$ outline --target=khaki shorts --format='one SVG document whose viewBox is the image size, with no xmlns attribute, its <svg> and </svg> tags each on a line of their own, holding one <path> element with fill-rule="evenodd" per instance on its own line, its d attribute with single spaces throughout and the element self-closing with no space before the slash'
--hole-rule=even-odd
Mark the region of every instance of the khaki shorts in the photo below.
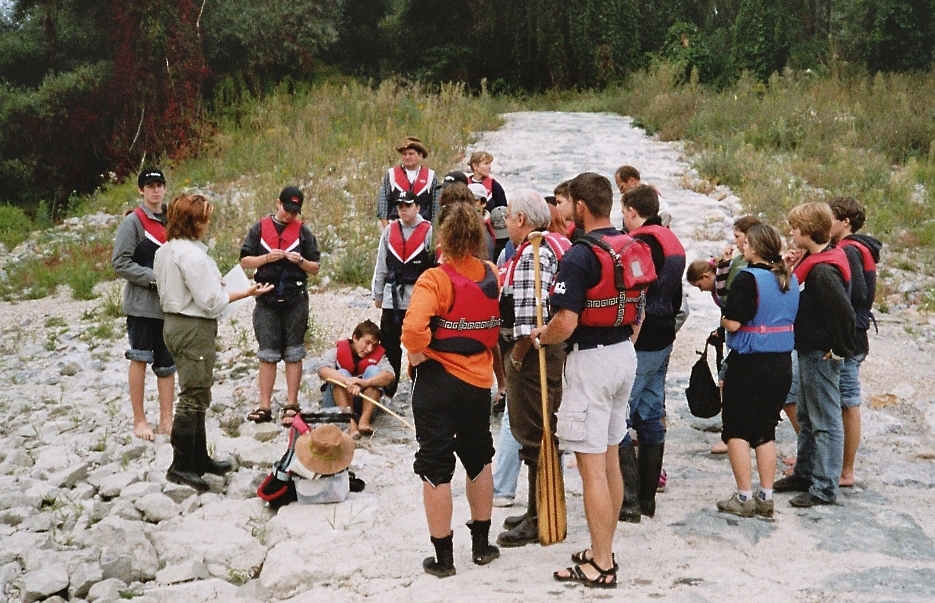
<svg viewBox="0 0 935 603">
<path fill-rule="evenodd" d="M 564 369 L 562 403 L 558 411 L 557 434 L 561 450 L 604 455 L 610 446 L 617 446 L 623 439 L 627 430 L 628 402 L 636 371 L 637 359 L 632 343 L 627 340 L 617 344 L 584 350 L 574 349 L 568 353 Z"/>
</svg>

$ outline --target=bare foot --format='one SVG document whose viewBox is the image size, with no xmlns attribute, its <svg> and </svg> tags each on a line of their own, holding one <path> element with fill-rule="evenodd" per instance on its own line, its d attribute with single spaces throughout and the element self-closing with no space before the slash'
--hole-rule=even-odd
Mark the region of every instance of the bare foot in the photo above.
<svg viewBox="0 0 935 603">
<path fill-rule="evenodd" d="M 361 422 L 358 426 L 358 430 L 361 435 L 366 436 L 371 436 L 374 432 L 373 428 L 368 424 Z"/>
<path fill-rule="evenodd" d="M 855 485 L 856 481 L 853 475 L 846 477 L 842 475 L 839 479 L 839 487 L 852 487 Z"/>
<path fill-rule="evenodd" d="M 788 467 L 783 470 L 783 475 L 786 476 L 792 476 L 794 473 L 794 466 L 792 467 Z"/>
<path fill-rule="evenodd" d="M 784 465 L 794 467 L 796 462 L 796 457 L 792 456 L 794 457 L 787 457 L 783 459 L 783 461 Z"/>
<path fill-rule="evenodd" d="M 134 435 L 139 438 L 146 441 L 154 441 L 155 439 L 154 433 L 146 421 L 143 421 L 134 425 Z"/>
<path fill-rule="evenodd" d="M 156 433 L 161 434 L 167 434 L 165 435 L 171 434 L 172 426 L 172 421 L 171 419 L 166 422 L 160 421 L 158 428 Z"/>
</svg>

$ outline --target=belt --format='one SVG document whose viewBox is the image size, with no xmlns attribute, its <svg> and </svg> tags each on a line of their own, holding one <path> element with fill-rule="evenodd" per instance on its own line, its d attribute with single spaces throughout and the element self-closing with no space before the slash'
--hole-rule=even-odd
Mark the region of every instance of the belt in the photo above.
<svg viewBox="0 0 935 603">
<path fill-rule="evenodd" d="M 604 347 L 609 344 L 585 344 L 575 343 L 570 346 L 569 351 L 581 351 L 595 349 Z"/>
</svg>

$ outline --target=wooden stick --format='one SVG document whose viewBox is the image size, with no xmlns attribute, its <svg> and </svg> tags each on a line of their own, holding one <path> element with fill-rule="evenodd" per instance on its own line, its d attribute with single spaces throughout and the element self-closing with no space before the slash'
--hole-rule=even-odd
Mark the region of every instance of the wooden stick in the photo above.
<svg viewBox="0 0 935 603">
<path fill-rule="evenodd" d="M 541 345 L 538 351 L 540 386 L 542 411 L 542 438 L 539 455 L 537 471 L 536 496 L 538 512 L 538 530 L 540 543 L 544 546 L 565 540 L 567 533 L 567 519 L 562 470 L 551 432 L 551 411 L 548 399 L 547 382 L 546 351 Z M 541 232 L 534 231 L 527 237 L 533 247 L 535 299 L 537 326 L 541 328 L 544 322 L 543 316 L 541 286 L 540 247 L 543 236 Z"/>
<path fill-rule="evenodd" d="M 360 392 L 359 396 L 365 400 L 371 403 L 390 414 L 414 432 L 415 432 L 415 427 L 408 422 L 398 414 L 379 402 L 368 396 Z M 343 383 L 335 379 L 330 378 L 326 378 L 325 381 L 337 386 L 339 386 L 346 389 L 347 386 Z"/>
</svg>

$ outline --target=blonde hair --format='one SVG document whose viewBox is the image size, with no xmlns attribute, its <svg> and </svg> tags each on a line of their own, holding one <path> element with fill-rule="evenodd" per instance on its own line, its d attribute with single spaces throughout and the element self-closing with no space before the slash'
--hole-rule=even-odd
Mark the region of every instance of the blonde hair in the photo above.
<svg viewBox="0 0 935 603">
<path fill-rule="evenodd" d="M 476 151 L 472 153 L 469 159 L 468 164 L 472 169 L 476 165 L 482 163 L 489 163 L 493 162 L 494 158 L 489 152 L 485 151 Z"/>
<path fill-rule="evenodd" d="M 834 215 L 831 209 L 826 203 L 818 202 L 810 202 L 795 207 L 788 213 L 787 220 L 792 227 L 798 229 L 803 235 L 808 237 L 817 244 L 824 244 L 828 243 Z"/>
</svg>

